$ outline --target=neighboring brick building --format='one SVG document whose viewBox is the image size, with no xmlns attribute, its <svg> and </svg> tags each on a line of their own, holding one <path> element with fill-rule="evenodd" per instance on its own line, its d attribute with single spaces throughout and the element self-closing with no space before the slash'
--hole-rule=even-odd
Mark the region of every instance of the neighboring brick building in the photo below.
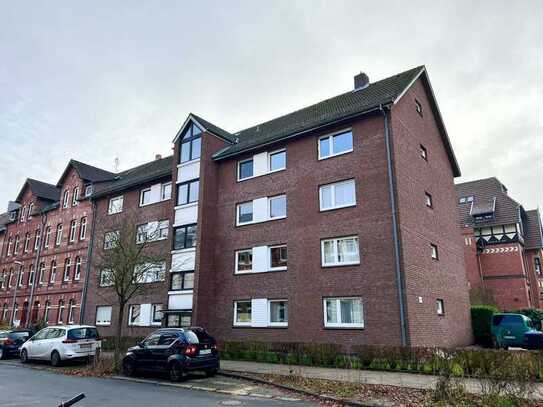
<svg viewBox="0 0 543 407">
<path fill-rule="evenodd" d="M 202 325 L 221 340 L 250 340 L 342 343 L 347 345 L 374 344 L 429 346 L 456 346 L 471 343 L 468 287 L 463 258 L 461 236 L 454 218 L 456 195 L 453 180 L 460 173 L 424 67 L 420 67 L 369 85 L 364 73 L 355 77 L 355 90 L 234 134 L 190 114 L 174 141 L 174 247 L 171 272 L 179 276 L 181 291 L 170 291 L 166 323 L 172 327 L 192 323 Z"/>
<path fill-rule="evenodd" d="M 163 307 L 168 294 L 167 272 L 170 264 L 170 217 L 172 212 L 171 199 L 172 156 L 163 159 L 158 155 L 156 160 L 122 172 L 118 173 L 114 181 L 105 183 L 96 189 L 91 198 L 94 206 L 95 223 L 92 244 L 92 256 L 94 260 L 91 266 L 88 282 L 85 310 L 85 322 L 99 326 L 102 335 L 109 336 L 114 334 L 119 313 L 118 298 L 111 280 L 107 275 L 108 271 L 99 267 L 101 256 L 107 242 L 106 235 L 112 233 L 126 233 L 139 244 L 148 244 L 147 249 L 163 256 L 164 261 L 157 265 L 157 272 L 146 275 L 143 292 L 131 298 L 128 303 L 121 323 L 123 336 L 144 336 L 161 325 Z"/>
<path fill-rule="evenodd" d="M 459 222 L 463 230 L 465 259 L 473 302 L 494 302 L 501 310 L 516 310 L 522 308 L 540 308 L 543 288 L 543 276 L 541 272 L 541 264 L 543 244 L 543 236 L 539 210 L 527 210 L 507 194 L 507 189 L 496 177 L 457 184 Z"/>
<path fill-rule="evenodd" d="M 54 324 L 59 323 L 78 323 L 80 319 L 81 298 L 83 290 L 88 253 L 88 245 L 92 215 L 88 197 L 94 188 L 102 182 L 113 179 L 113 174 L 71 159 L 56 186 L 31 179 L 26 180 L 16 200 L 8 204 L 8 213 L 4 215 L 4 226 L 0 228 L 4 241 L 0 258 L 0 276 L 4 276 L 0 288 L 0 323 L 19 325 L 23 326 L 41 320 Z"/>
</svg>

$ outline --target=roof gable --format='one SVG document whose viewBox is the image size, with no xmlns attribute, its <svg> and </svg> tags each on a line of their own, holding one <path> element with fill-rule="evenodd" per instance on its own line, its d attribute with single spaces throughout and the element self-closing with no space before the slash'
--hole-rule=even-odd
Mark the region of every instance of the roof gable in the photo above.
<svg viewBox="0 0 543 407">
<path fill-rule="evenodd" d="M 50 184 L 40 181 L 28 178 L 23 185 L 17 197 L 16 201 L 19 202 L 22 198 L 27 188 L 30 188 L 32 194 L 38 198 L 47 200 L 51 201 L 55 201 L 59 200 L 60 196 L 60 190 L 54 185 Z"/>
<path fill-rule="evenodd" d="M 190 113 L 185 121 L 177 133 L 173 141 L 174 144 L 184 132 L 189 125 L 193 123 L 200 128 L 203 132 L 207 132 L 219 137 L 230 143 L 236 143 L 236 137 L 230 133 L 215 125 L 192 113 Z"/>
<path fill-rule="evenodd" d="M 75 160 L 71 159 L 63 173 L 60 178 L 57 184 L 57 188 L 61 186 L 66 176 L 68 175 L 70 168 L 74 168 L 80 178 L 85 181 L 94 182 L 102 182 L 115 179 L 116 174 Z"/>
</svg>

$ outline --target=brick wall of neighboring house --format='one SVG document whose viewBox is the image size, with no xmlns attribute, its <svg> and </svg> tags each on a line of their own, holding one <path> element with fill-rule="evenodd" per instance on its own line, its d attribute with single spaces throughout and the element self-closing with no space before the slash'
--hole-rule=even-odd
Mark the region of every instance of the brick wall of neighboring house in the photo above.
<svg viewBox="0 0 543 407">
<path fill-rule="evenodd" d="M 213 275 L 215 286 L 215 298 L 210 323 L 211 332 L 222 340 L 256 340 L 341 343 L 346 345 L 367 344 L 399 344 L 400 332 L 391 230 L 391 219 L 388 200 L 385 149 L 382 116 L 374 115 L 357 121 L 299 138 L 288 143 L 269 146 L 267 152 L 286 146 L 287 162 L 285 170 L 239 182 L 236 177 L 237 158 L 219 163 L 218 198 L 214 218 L 216 222 L 213 235 L 202 239 L 214 239 L 215 268 L 199 272 Z M 288 299 L 288 328 L 259 328 L 233 327 L 233 313 L 234 301 L 257 298 Z M 236 250 L 251 247 L 286 243 L 288 251 L 288 270 L 283 271 L 241 275 L 234 275 Z M 236 204 L 252 199 L 286 193 L 287 201 L 287 218 L 252 225 L 236 226 Z M 364 329 L 324 329 L 323 297 L 361 297 L 363 302 Z M 361 265 L 323 268 L 321 264 L 321 239 L 357 235 L 359 239 Z M 319 185 L 354 178 L 356 183 L 356 206 L 324 212 L 319 212 Z M 333 131 L 350 127 L 353 132 L 353 152 L 323 160 L 318 159 L 317 147 L 318 137 Z"/>
<path fill-rule="evenodd" d="M 85 313 L 85 323 L 97 325 L 102 336 L 113 336 L 119 323 L 118 318 L 119 314 L 118 299 L 113 287 L 100 287 L 101 257 L 100 253 L 104 251 L 104 234 L 108 231 L 121 230 L 126 227 L 133 227 L 135 232 L 138 225 L 150 222 L 170 219 L 173 202 L 169 199 L 140 207 L 140 191 L 155 184 L 171 182 L 169 176 L 138 185 L 126 190 L 117 191 L 96 199 L 96 220 L 95 235 L 93 245 L 93 257 L 94 261 L 91 265 L 91 271 L 88 284 L 88 292 Z M 134 337 L 145 336 L 161 325 L 161 321 L 154 323 L 150 320 L 140 325 L 129 325 L 130 306 L 136 304 L 159 304 L 165 309 L 168 289 L 168 279 L 167 275 L 170 268 L 170 259 L 169 252 L 171 244 L 171 233 L 167 239 L 147 243 L 149 252 L 160 255 L 166 263 L 166 271 L 164 281 L 145 284 L 143 292 L 132 297 L 128 302 L 124 310 L 124 315 L 121 324 L 123 336 L 130 336 Z M 110 198 L 123 196 L 123 212 L 109 215 L 108 210 Z M 111 307 L 111 320 L 109 324 L 97 321 L 97 307 Z"/>
<path fill-rule="evenodd" d="M 84 183 L 72 167 L 65 176 L 60 187 L 60 197 L 67 189 L 69 193 L 69 201 L 67 209 L 62 207 L 62 201 L 58 208 L 47 212 L 45 228 L 50 227 L 51 233 L 48 248 L 44 247 L 45 242 L 42 236 L 42 249 L 35 274 L 37 283 L 32 302 L 38 307 L 37 311 L 33 310 L 33 320 L 44 320 L 46 303 L 50 303 L 49 324 L 59 323 L 59 311 L 62 301 L 64 305 L 64 313 L 61 322 L 68 322 L 69 304 L 74 303 L 72 322 L 78 323 L 80 318 L 81 294 L 85 276 L 88 242 L 90 238 L 90 225 L 92 216 L 88 200 L 80 200 L 77 205 L 73 205 L 72 196 L 75 187 L 79 187 L 81 197 L 84 189 Z M 6 256 L 7 247 L 4 245 L 4 254 L 0 270 L 12 270 L 17 274 L 18 267 L 13 261 L 20 261 L 24 263 L 24 274 L 23 287 L 17 287 L 17 304 L 22 325 L 27 321 L 20 315 L 24 305 L 30 301 L 31 289 L 28 284 L 29 270 L 30 265 L 36 262 L 37 250 L 34 250 L 36 228 L 40 228 L 42 217 L 37 214 L 29 221 L 8 224 L 7 237 L 20 236 L 20 242 L 19 256 Z M 27 186 L 22 196 L 19 203 L 27 207 L 30 202 L 34 202 L 35 208 L 43 207 L 52 203 L 38 200 Z M 0 310 L 4 303 L 11 309 L 15 288 L 0 290 Z M 55 246 L 57 224 L 63 224 L 61 246 Z M 76 222 L 76 237 L 74 242 L 69 242 L 70 226 L 72 221 Z M 24 254 L 24 242 L 26 233 L 31 233 L 30 251 Z M 87 231 L 84 239 L 80 239 L 81 221 L 85 217 L 87 224 Z M 38 282 L 39 266 L 42 262 L 46 266 L 42 285 Z M 51 283 L 51 265 L 54 260 L 57 264 L 55 281 Z M 67 259 L 71 260 L 70 272 L 65 281 L 63 276 Z M 81 261 L 81 267 L 79 279 L 75 276 L 76 261 L 79 257 Z"/>
<path fill-rule="evenodd" d="M 472 340 L 469 310 L 468 284 L 464 263 L 462 240 L 457 224 L 456 213 L 456 191 L 453 181 L 453 171 L 425 89 L 420 78 L 392 109 L 392 137 L 402 253 L 402 264 L 406 287 L 407 315 L 412 346 L 457 346 L 469 344 Z M 445 312 L 438 316 L 436 302 L 443 299 Z M 438 260 L 431 258 L 431 243 L 438 247 Z M 432 208 L 426 205 L 426 193 L 431 194 Z M 427 150 L 427 160 L 421 157 L 421 144 Z M 422 106 L 422 115 L 416 111 L 416 101 Z"/>
<path fill-rule="evenodd" d="M 542 253 L 541 249 L 524 249 L 525 266 L 525 270 L 526 268 L 529 283 L 530 297 L 531 304 L 533 308 L 541 308 L 542 304 L 541 297 L 541 289 L 539 281 L 543 279 L 543 274 L 542 276 L 541 271 L 537 272 L 535 266 L 535 258 L 542 259 Z"/>
<path fill-rule="evenodd" d="M 481 296 L 483 291 L 484 284 L 482 278 L 479 265 L 479 259 L 477 255 L 477 247 L 476 240 L 474 237 L 474 232 L 472 228 L 462 228 L 462 234 L 464 246 L 464 256 L 466 271 L 470 292 L 475 296 Z"/>
</svg>

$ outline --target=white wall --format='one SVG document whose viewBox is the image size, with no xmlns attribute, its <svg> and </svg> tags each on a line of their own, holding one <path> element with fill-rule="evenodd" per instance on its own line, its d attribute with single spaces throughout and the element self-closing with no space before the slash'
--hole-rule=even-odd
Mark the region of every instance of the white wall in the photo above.
<svg viewBox="0 0 543 407">
<path fill-rule="evenodd" d="M 175 209 L 175 219 L 174 226 L 177 226 L 190 224 L 197 223 L 198 215 L 198 203 L 192 204 Z"/>
</svg>

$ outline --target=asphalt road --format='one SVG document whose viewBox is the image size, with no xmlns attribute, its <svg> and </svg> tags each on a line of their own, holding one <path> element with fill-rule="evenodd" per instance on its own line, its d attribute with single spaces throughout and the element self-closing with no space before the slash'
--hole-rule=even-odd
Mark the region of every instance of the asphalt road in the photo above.
<svg viewBox="0 0 543 407">
<path fill-rule="evenodd" d="M 316 404 L 305 401 L 299 401 L 281 400 L 281 393 L 269 399 L 246 396 L 239 396 L 173 387 L 166 387 L 148 383 L 137 383 L 121 380 L 69 376 L 43 370 L 37 370 L 15 365 L 0 363 L 0 407 L 54 407 L 80 393 L 84 393 L 87 397 L 73 407 L 146 407 L 169 406 L 198 407 L 218 406 L 303 407 L 316 406 Z M 294 396 L 284 393 L 285 398 Z"/>
</svg>

